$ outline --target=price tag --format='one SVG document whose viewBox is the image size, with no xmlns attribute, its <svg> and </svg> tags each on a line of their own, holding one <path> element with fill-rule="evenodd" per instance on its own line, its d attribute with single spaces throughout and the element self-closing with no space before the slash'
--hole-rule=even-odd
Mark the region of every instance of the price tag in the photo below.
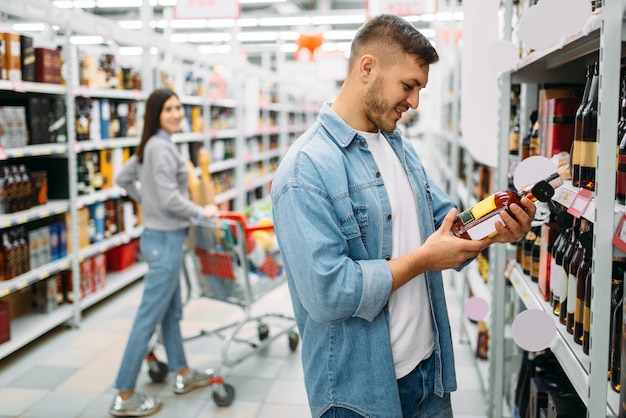
<svg viewBox="0 0 626 418">
<path fill-rule="evenodd" d="M 612 241 L 613 245 L 614 245 L 626 253 L 626 228 L 624 227 L 626 218 L 626 213 L 622 217 L 616 230 Z"/>
<path fill-rule="evenodd" d="M 512 271 L 515 268 L 516 262 L 514 259 L 510 259 L 505 267 L 503 272 L 504 276 L 506 279 L 510 279 Z"/>
<path fill-rule="evenodd" d="M 4 148 L 5 147 L 0 147 L 0 160 L 6 160 L 8 157 Z"/>
<path fill-rule="evenodd" d="M 10 292 L 8 288 L 3 288 L 2 293 L 3 291 L 3 296 L 5 296 L 9 294 Z"/>
<path fill-rule="evenodd" d="M 43 271 L 40 277 L 41 279 L 45 279 L 49 277 L 49 273 L 48 271 L 44 271 L 44 273 Z"/>
<path fill-rule="evenodd" d="M 28 282 L 25 280 L 21 280 L 19 283 L 19 288 L 24 288 L 28 286 Z"/>
<path fill-rule="evenodd" d="M 594 194 L 590 190 L 584 189 L 580 189 L 578 193 L 574 198 L 572 202 L 567 211 L 570 214 L 577 218 L 581 217 L 587 208 L 592 199 Z"/>
<path fill-rule="evenodd" d="M 26 89 L 25 84 L 23 80 L 11 80 L 11 83 L 13 91 L 21 93 L 26 93 L 27 90 Z"/>
</svg>

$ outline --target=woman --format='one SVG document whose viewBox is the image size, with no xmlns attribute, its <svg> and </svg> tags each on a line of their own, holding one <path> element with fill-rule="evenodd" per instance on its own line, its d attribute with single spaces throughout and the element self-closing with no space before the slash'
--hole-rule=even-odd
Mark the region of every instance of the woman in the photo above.
<svg viewBox="0 0 626 418">
<path fill-rule="evenodd" d="M 112 416 L 141 416 L 150 415 L 160 410 L 161 404 L 159 400 L 135 391 L 136 380 L 151 338 L 160 323 L 161 330 L 170 370 L 177 373 L 173 389 L 176 394 L 186 393 L 195 388 L 208 385 L 211 374 L 190 369 L 186 362 L 179 322 L 182 317 L 182 305 L 179 275 L 187 229 L 195 219 L 210 218 L 218 212 L 214 205 L 198 206 L 188 198 L 188 167 L 170 137 L 178 131 L 184 114 L 182 106 L 176 94 L 168 89 L 157 89 L 151 94 L 146 103 L 143 132 L 139 146 L 117 177 L 117 184 L 124 188 L 130 197 L 142 205 L 144 227 L 139 247 L 148 264 L 149 270 L 144 279 L 144 293 L 129 338 L 115 383 L 117 391 L 109 411 Z"/>
</svg>

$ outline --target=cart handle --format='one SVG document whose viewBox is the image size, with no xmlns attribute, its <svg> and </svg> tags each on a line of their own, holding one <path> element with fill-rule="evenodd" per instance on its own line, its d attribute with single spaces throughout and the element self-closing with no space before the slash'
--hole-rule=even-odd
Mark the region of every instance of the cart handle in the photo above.
<svg viewBox="0 0 626 418">
<path fill-rule="evenodd" d="M 228 219 L 233 220 L 239 222 L 242 226 L 246 235 L 254 231 L 258 231 L 262 230 L 269 231 L 274 231 L 274 225 L 260 226 L 252 226 L 248 225 L 247 220 L 243 214 L 238 212 L 230 211 L 218 211 L 218 217 L 222 219 Z"/>
</svg>

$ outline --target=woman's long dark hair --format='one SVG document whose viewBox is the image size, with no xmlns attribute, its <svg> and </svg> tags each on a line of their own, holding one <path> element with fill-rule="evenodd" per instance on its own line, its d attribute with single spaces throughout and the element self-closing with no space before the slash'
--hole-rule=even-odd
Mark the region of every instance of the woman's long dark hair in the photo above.
<svg viewBox="0 0 626 418">
<path fill-rule="evenodd" d="M 173 96 L 177 96 L 175 92 L 167 88 L 161 88 L 152 92 L 146 102 L 143 130 L 140 143 L 135 152 L 139 163 L 143 162 L 143 156 L 145 147 L 149 139 L 158 132 L 161 127 L 160 124 L 160 116 L 165 102 Z"/>
</svg>

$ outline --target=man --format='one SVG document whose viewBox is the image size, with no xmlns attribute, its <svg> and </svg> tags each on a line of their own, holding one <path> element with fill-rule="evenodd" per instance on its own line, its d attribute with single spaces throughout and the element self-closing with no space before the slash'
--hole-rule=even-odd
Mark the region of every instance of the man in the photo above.
<svg viewBox="0 0 626 418">
<path fill-rule="evenodd" d="M 427 86 L 429 65 L 438 61 L 438 55 L 427 39 L 405 20 L 392 15 L 382 15 L 368 21 L 357 33 L 352 44 L 347 76 L 334 102 L 323 106 L 315 124 L 296 141 L 281 163 L 273 183 L 272 194 L 275 227 L 285 266 L 291 298 L 302 341 L 302 358 L 306 388 L 312 417 L 374 417 L 378 418 L 451 417 L 450 392 L 456 389 L 452 343 L 441 274 L 441 270 L 460 267 L 493 242 L 514 242 L 528 231 L 536 208 L 527 198 L 511 210 L 517 220 L 505 213 L 500 214 L 505 224 L 497 224 L 498 236 L 479 241 L 464 240 L 451 235 L 450 231 L 456 212 L 453 202 L 428 177 L 415 151 L 396 129 L 396 123 L 408 109 L 418 107 L 420 90 Z"/>
</svg>

